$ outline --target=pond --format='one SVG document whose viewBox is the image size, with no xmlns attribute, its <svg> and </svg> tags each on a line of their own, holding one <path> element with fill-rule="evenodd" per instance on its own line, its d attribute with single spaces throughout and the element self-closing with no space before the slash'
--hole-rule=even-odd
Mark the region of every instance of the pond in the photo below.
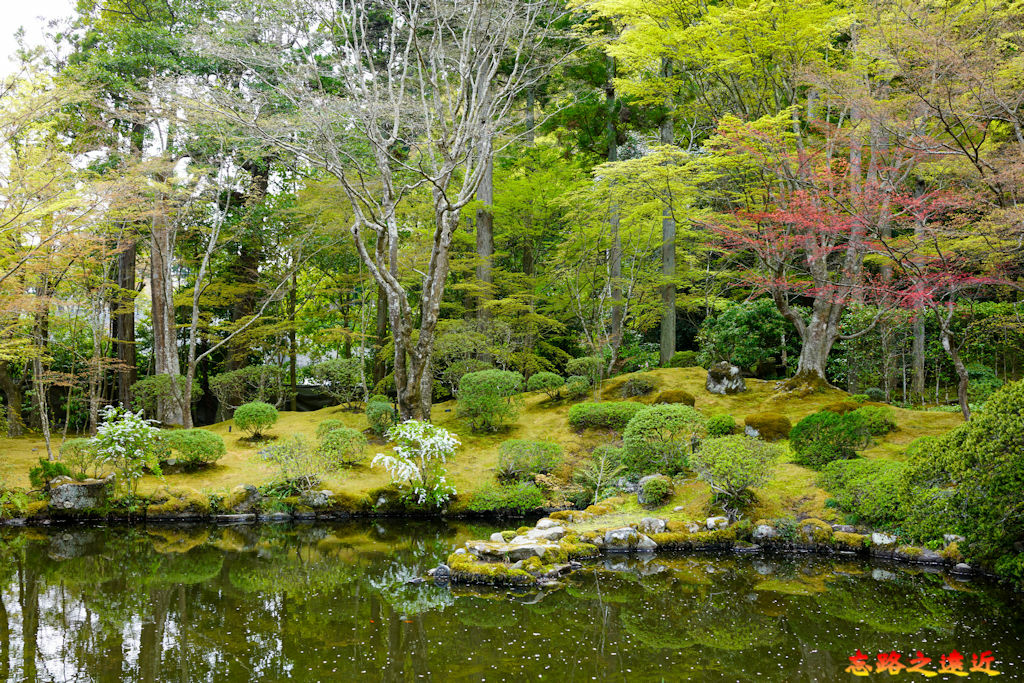
<svg viewBox="0 0 1024 683">
<path fill-rule="evenodd" d="M 661 555 L 645 560 L 622 557 L 591 561 L 553 590 L 514 592 L 406 583 L 441 562 L 458 543 L 487 536 L 497 528 L 484 525 L 375 520 L 349 523 L 211 527 L 0 529 L 0 580 L 3 608 L 0 618 L 0 680 L 33 681 L 337 681 L 360 680 L 407 681 L 664 681 L 811 681 L 856 680 L 844 671 L 859 648 L 875 667 L 877 652 L 899 651 L 905 664 L 919 649 L 938 671 L 940 655 L 959 650 L 969 670 L 972 653 L 991 652 L 1006 681 L 1024 678 L 1022 598 L 981 581 L 960 582 L 940 574 L 889 565 L 802 556 Z"/>
</svg>

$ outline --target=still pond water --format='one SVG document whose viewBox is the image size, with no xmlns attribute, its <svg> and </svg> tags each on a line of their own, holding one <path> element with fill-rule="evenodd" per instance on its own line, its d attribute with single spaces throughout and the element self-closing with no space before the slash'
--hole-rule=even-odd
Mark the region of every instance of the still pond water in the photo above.
<svg viewBox="0 0 1024 683">
<path fill-rule="evenodd" d="M 685 555 L 589 562 L 559 589 L 516 593 L 406 584 L 445 558 L 455 545 L 497 530 L 485 525 L 443 525 L 386 520 L 341 524 L 129 529 L 0 530 L 0 680 L 29 681 L 501 681 L 813 681 L 860 680 L 843 671 L 859 648 L 874 666 L 878 651 L 899 651 L 905 663 L 920 649 L 937 671 L 940 655 L 959 650 L 970 668 L 971 654 L 991 650 L 1003 680 L 1024 680 L 1023 599 L 982 582 L 962 583 L 938 575 L 893 566 L 815 558 Z M 904 672 L 896 680 L 924 679 L 923 675 Z M 962 679 L 941 674 L 932 681 Z M 989 680 L 981 672 L 968 679 Z"/>
</svg>

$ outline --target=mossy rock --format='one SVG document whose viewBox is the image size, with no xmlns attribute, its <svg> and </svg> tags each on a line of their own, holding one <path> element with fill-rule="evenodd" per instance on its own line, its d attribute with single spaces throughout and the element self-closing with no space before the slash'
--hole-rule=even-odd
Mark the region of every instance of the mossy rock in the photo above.
<svg viewBox="0 0 1024 683">
<path fill-rule="evenodd" d="M 861 551 L 865 550 L 870 544 L 869 537 L 865 535 L 850 532 L 834 531 L 832 537 L 832 542 L 835 547 L 842 550 Z"/>
<path fill-rule="evenodd" d="M 851 400 L 844 400 L 825 405 L 822 410 L 835 413 L 841 415 L 854 411 L 862 407 L 863 405 Z"/>
<path fill-rule="evenodd" d="M 46 516 L 49 512 L 47 500 L 36 500 L 38 501 L 33 501 L 27 504 L 25 508 L 24 515 L 29 518 Z"/>
<path fill-rule="evenodd" d="M 687 391 L 675 389 L 677 390 L 666 390 L 658 393 L 653 402 L 655 404 L 684 404 L 693 407 L 695 404 L 695 397 Z"/>
<path fill-rule="evenodd" d="M 734 546 L 741 530 L 737 524 L 723 529 L 690 533 L 683 531 L 671 531 L 651 535 L 650 538 L 657 544 L 659 549 L 670 550 L 706 550 L 727 549 Z"/>
<path fill-rule="evenodd" d="M 506 530 L 501 532 L 502 537 L 505 542 L 509 542 L 519 534 L 515 531 L 511 530 Z"/>
<path fill-rule="evenodd" d="M 146 509 L 146 516 L 151 518 L 168 517 L 197 517 L 208 516 L 211 511 L 211 504 L 208 496 L 194 489 L 182 487 L 169 487 L 165 486 L 157 489 L 150 498 L 151 503 Z"/>
<path fill-rule="evenodd" d="M 787 417 L 779 413 L 771 412 L 763 412 L 749 415 L 745 418 L 745 424 L 748 430 L 753 430 L 760 439 L 772 442 L 787 438 L 792 428 L 792 423 Z"/>
<path fill-rule="evenodd" d="M 235 487 L 225 496 L 221 502 L 221 508 L 229 513 L 236 514 L 255 513 L 259 511 L 261 496 L 256 488 L 251 485 L 240 485 Z"/>
<path fill-rule="evenodd" d="M 940 554 L 944 559 L 953 564 L 964 562 L 965 560 L 964 556 L 960 550 L 958 542 L 952 542 L 941 551 Z"/>
<path fill-rule="evenodd" d="M 534 585 L 536 581 L 535 577 L 521 569 L 514 569 L 509 565 L 498 562 L 480 562 L 467 553 L 454 553 L 448 556 L 447 563 L 451 571 L 450 578 L 453 583 L 467 583 L 500 586 L 523 586 Z"/>
<path fill-rule="evenodd" d="M 800 533 L 804 540 L 820 544 L 832 541 L 834 533 L 831 525 L 819 519 L 809 518 L 799 522 Z"/>
</svg>

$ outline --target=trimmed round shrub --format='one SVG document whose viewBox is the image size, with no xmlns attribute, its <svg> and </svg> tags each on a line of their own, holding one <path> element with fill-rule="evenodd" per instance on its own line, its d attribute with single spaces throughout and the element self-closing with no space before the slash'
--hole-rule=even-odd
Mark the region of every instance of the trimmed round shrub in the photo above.
<svg viewBox="0 0 1024 683">
<path fill-rule="evenodd" d="M 705 418 L 692 407 L 676 404 L 672 405 L 657 405 L 645 408 L 631 419 L 623 433 L 624 450 L 623 464 L 630 475 L 639 476 L 656 473 L 673 474 L 686 470 L 687 454 L 691 452 L 693 442 L 705 434 Z"/>
<path fill-rule="evenodd" d="M 654 399 L 654 404 L 683 404 L 693 407 L 695 404 L 695 397 L 691 394 L 683 390 L 666 390 L 660 392 Z"/>
<path fill-rule="evenodd" d="M 633 417 L 646 408 L 643 404 L 632 402 L 586 402 L 574 405 L 570 408 L 568 420 L 571 428 L 578 430 L 589 428 L 608 429 L 619 431 L 624 430 Z"/>
<path fill-rule="evenodd" d="M 850 400 L 844 400 L 825 405 L 822 410 L 842 415 L 855 411 L 861 407 L 857 402 Z"/>
<path fill-rule="evenodd" d="M 501 370 L 486 370 L 465 374 L 460 381 L 458 395 L 458 409 L 460 417 L 465 417 L 473 431 L 497 431 L 518 418 L 519 394 L 523 385 L 523 376 L 517 372 Z"/>
<path fill-rule="evenodd" d="M 788 438 L 792 428 L 792 423 L 787 417 L 781 414 L 772 412 L 765 412 L 748 415 L 744 422 L 749 434 L 751 430 L 760 438 L 770 442 Z"/>
<path fill-rule="evenodd" d="M 795 454 L 795 463 L 815 469 L 819 469 L 828 463 L 837 460 L 856 458 L 856 450 L 866 445 L 869 434 L 866 420 L 863 416 L 853 412 L 842 415 L 826 410 L 806 417 L 794 426 L 790 434 L 790 445 Z"/>
<path fill-rule="evenodd" d="M 884 390 L 876 387 L 865 389 L 865 393 L 871 401 L 876 402 L 885 402 L 886 398 L 886 394 Z"/>
<path fill-rule="evenodd" d="M 320 439 L 332 430 L 338 429 L 346 426 L 344 422 L 340 420 L 331 418 L 332 419 L 326 419 L 318 423 L 316 430 L 316 437 Z"/>
<path fill-rule="evenodd" d="M 721 437 L 733 434 L 737 428 L 737 423 L 731 415 L 725 414 L 710 417 L 707 422 L 706 429 L 708 437 Z"/>
<path fill-rule="evenodd" d="M 364 458 L 364 452 L 368 444 L 366 437 L 360 431 L 344 426 L 340 426 L 330 430 L 320 436 L 317 453 L 326 460 L 329 466 L 337 468 L 360 464 Z"/>
<path fill-rule="evenodd" d="M 783 454 L 783 448 L 743 434 L 706 439 L 689 459 L 691 467 L 727 505 L 742 505 L 749 489 L 762 486 L 769 480 L 776 462 Z"/>
<path fill-rule="evenodd" d="M 226 454 L 227 450 L 224 440 L 221 436 L 205 429 L 193 428 L 194 429 L 178 430 L 167 432 L 162 435 L 165 445 L 176 455 L 177 465 L 187 470 L 193 470 L 212 465 Z"/>
<path fill-rule="evenodd" d="M 586 377 L 585 376 L 571 376 L 567 378 L 565 388 L 567 396 L 572 399 L 578 399 L 587 397 L 590 393 L 593 386 L 592 382 Z"/>
<path fill-rule="evenodd" d="M 559 444 L 546 441 L 518 439 L 512 439 L 503 442 L 499 447 L 499 456 L 497 468 L 497 479 L 502 482 L 527 481 L 533 480 L 535 474 L 547 474 L 561 463 L 562 455 L 562 449 Z"/>
<path fill-rule="evenodd" d="M 553 400 L 559 397 L 561 392 L 561 388 L 566 384 L 566 380 L 561 376 L 551 372 L 539 372 L 530 377 L 527 384 L 527 389 L 532 392 L 539 391 L 543 391 Z"/>
<path fill-rule="evenodd" d="M 236 409 L 233 420 L 236 426 L 249 433 L 252 439 L 262 438 L 264 432 L 274 425 L 279 417 L 278 410 L 271 405 L 263 402 L 249 402 Z"/>
<path fill-rule="evenodd" d="M 644 505 L 652 507 L 658 506 L 662 504 L 671 496 L 672 490 L 672 482 L 667 476 L 653 476 L 646 479 L 643 483 L 640 489 L 638 499 L 642 501 Z"/>
<path fill-rule="evenodd" d="M 386 397 L 379 395 L 375 395 L 366 403 L 365 413 L 368 425 L 371 431 L 378 436 L 383 437 L 387 432 L 396 422 L 396 416 L 394 408 L 390 402 Z"/>
<path fill-rule="evenodd" d="M 604 368 L 604 360 L 595 356 L 588 356 L 590 357 L 575 358 L 568 361 L 566 365 L 566 374 L 569 376 L 580 376 L 587 377 L 590 381 L 591 385 L 595 384 L 602 376 Z"/>
<path fill-rule="evenodd" d="M 869 433 L 874 436 L 882 436 L 896 430 L 897 428 L 894 410 L 888 406 L 879 406 L 867 405 L 859 408 L 854 412 L 860 415 L 865 419 Z"/>
<path fill-rule="evenodd" d="M 655 388 L 655 383 L 651 378 L 642 376 L 628 378 L 621 386 L 620 391 L 622 396 L 628 398 L 643 396 L 652 393 Z"/>
<path fill-rule="evenodd" d="M 890 526 L 900 523 L 899 502 L 899 486 L 906 468 L 905 463 L 884 459 L 857 458 L 852 460 L 841 460 L 832 462 L 824 466 L 819 477 L 819 483 L 830 495 L 840 509 L 854 516 L 855 522 L 873 526 Z"/>
<path fill-rule="evenodd" d="M 676 351 L 671 358 L 669 363 L 669 367 L 680 368 L 694 367 L 698 365 L 697 359 L 698 353 L 692 350 Z"/>
<path fill-rule="evenodd" d="M 488 513 L 523 514 L 544 507 L 547 502 L 543 493 L 533 482 L 519 482 L 514 484 L 506 485 L 485 484 L 475 491 L 467 504 L 467 508 L 473 512 Z"/>
</svg>

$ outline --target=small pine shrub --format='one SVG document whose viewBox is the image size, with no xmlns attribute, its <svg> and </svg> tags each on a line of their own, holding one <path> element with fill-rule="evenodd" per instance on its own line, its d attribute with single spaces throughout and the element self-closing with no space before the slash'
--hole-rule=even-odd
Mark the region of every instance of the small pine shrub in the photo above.
<svg viewBox="0 0 1024 683">
<path fill-rule="evenodd" d="M 818 482 L 832 497 L 839 508 L 855 516 L 858 523 L 874 526 L 890 526 L 900 523 L 899 502 L 899 484 L 906 468 L 903 463 L 891 460 L 858 458 L 851 460 L 839 460 L 826 464 L 821 471 Z"/>
<path fill-rule="evenodd" d="M 669 364 L 670 367 L 681 368 L 693 367 L 698 365 L 697 359 L 698 353 L 692 350 L 685 350 L 683 351 L 677 351 L 671 358 Z"/>
<path fill-rule="evenodd" d="M 896 430 L 897 426 L 893 409 L 887 406 L 877 406 L 867 405 L 857 409 L 854 413 L 861 415 L 866 421 L 869 433 L 874 436 L 882 436 Z"/>
<path fill-rule="evenodd" d="M 595 356 L 590 357 L 576 358 L 569 360 L 566 365 L 566 374 L 569 376 L 582 376 L 588 378 L 592 386 L 600 380 L 603 374 L 604 366 L 604 360 Z"/>
<path fill-rule="evenodd" d="M 556 443 L 544 441 L 517 439 L 512 439 L 503 442 L 499 447 L 499 456 L 497 468 L 497 479 L 502 482 L 525 481 L 533 480 L 535 475 L 549 473 L 561 463 L 562 447 Z"/>
<path fill-rule="evenodd" d="M 585 376 L 571 376 L 567 378 L 565 388 L 567 397 L 571 399 L 579 399 L 587 397 L 590 393 L 593 386 L 592 382 Z"/>
<path fill-rule="evenodd" d="M 758 437 L 768 442 L 789 438 L 792 427 L 790 420 L 782 414 L 771 412 L 765 412 L 748 415 L 745 419 L 745 426 L 756 432 Z"/>
<path fill-rule="evenodd" d="M 806 417 L 794 426 L 790 434 L 790 444 L 795 454 L 795 463 L 815 469 L 819 469 L 830 462 L 837 460 L 851 459 L 856 456 L 856 450 L 865 446 L 869 436 L 867 422 L 863 416 L 854 412 L 841 415 L 828 410 L 824 410 Z"/>
<path fill-rule="evenodd" d="M 692 407 L 677 404 L 673 405 L 657 405 L 645 408 L 631 419 L 623 433 L 624 449 L 623 465 L 631 476 L 639 476 L 656 473 L 673 474 L 683 471 L 687 466 L 687 455 L 692 449 L 694 441 L 705 434 L 705 421 L 702 415 Z"/>
<path fill-rule="evenodd" d="M 30 483 L 34 489 L 49 489 L 50 481 L 58 477 L 63 476 L 71 477 L 71 470 L 63 463 L 59 461 L 50 461 L 45 458 L 39 458 L 38 465 L 29 469 L 29 477 Z"/>
<path fill-rule="evenodd" d="M 672 495 L 672 484 L 670 478 L 663 476 L 655 476 L 649 478 L 644 481 L 640 491 L 639 499 L 642 499 L 644 505 L 652 507 L 660 506 Z"/>
<path fill-rule="evenodd" d="M 475 491 L 467 504 L 467 508 L 474 512 L 483 513 L 514 514 L 521 515 L 544 507 L 547 502 L 543 493 L 533 482 L 520 482 L 515 484 L 505 485 L 485 484 Z"/>
<path fill-rule="evenodd" d="M 369 400 L 366 405 L 365 411 L 367 422 L 371 431 L 379 437 L 383 437 L 387 432 L 396 422 L 396 416 L 394 408 L 386 397 L 375 395 Z"/>
<path fill-rule="evenodd" d="M 539 372 L 530 377 L 527 384 L 527 389 L 532 392 L 539 391 L 544 391 L 551 400 L 557 399 L 560 395 L 562 387 L 566 384 L 566 380 L 561 376 L 551 372 Z"/>
<path fill-rule="evenodd" d="M 241 406 L 236 410 L 233 418 L 236 426 L 249 433 L 251 439 L 260 439 L 265 432 L 277 422 L 279 415 L 278 410 L 269 404 L 261 402 L 250 402 Z"/>
<path fill-rule="evenodd" d="M 870 401 L 877 402 L 885 402 L 886 398 L 886 394 L 884 390 L 876 387 L 866 389 L 864 393 L 868 396 Z"/>
<path fill-rule="evenodd" d="M 620 390 L 623 397 L 628 398 L 643 396 L 652 393 L 655 387 L 655 383 L 651 378 L 642 376 L 628 378 L 621 386 Z"/>
<path fill-rule="evenodd" d="M 337 419 L 330 418 L 321 421 L 317 426 L 316 431 L 316 438 L 321 439 L 329 432 L 335 429 L 341 428 L 346 426 L 344 422 Z"/>
<path fill-rule="evenodd" d="M 568 420 L 571 427 L 577 430 L 582 430 L 587 428 L 608 429 L 619 431 L 623 430 L 635 415 L 646 408 L 643 404 L 631 402 L 587 402 L 574 405 L 570 408 Z"/>
<path fill-rule="evenodd" d="M 163 433 L 163 440 L 167 448 L 175 454 L 178 466 L 185 470 L 190 471 L 213 465 L 226 454 L 227 450 L 224 440 L 221 436 L 205 429 L 195 428 L 194 429 L 178 430 Z"/>
<path fill-rule="evenodd" d="M 690 458 L 691 467 L 725 502 L 727 506 L 742 506 L 750 488 L 763 486 L 769 479 L 776 462 L 783 455 L 783 448 L 746 435 L 733 435 L 715 438 L 708 438 Z"/>
<path fill-rule="evenodd" d="M 709 417 L 706 427 L 707 437 L 721 437 L 730 435 L 736 432 L 737 425 L 735 420 L 731 415 L 725 414 Z"/>
<path fill-rule="evenodd" d="M 524 383 L 523 376 L 517 372 L 501 370 L 486 370 L 465 374 L 460 381 L 458 395 L 458 410 L 460 417 L 465 417 L 473 431 L 497 431 L 517 419 L 519 405 L 521 401 L 519 394 Z"/>
</svg>

